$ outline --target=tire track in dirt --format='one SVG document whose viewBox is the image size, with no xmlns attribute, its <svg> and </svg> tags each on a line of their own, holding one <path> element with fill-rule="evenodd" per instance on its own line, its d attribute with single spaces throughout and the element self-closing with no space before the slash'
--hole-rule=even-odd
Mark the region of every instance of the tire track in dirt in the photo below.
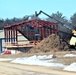
<svg viewBox="0 0 76 75">
<path fill-rule="evenodd" d="M 76 75 L 76 73 L 70 72 L 61 71 L 57 70 L 52 70 L 51 67 L 48 67 L 36 66 L 31 65 L 33 66 L 30 65 L 27 65 L 15 64 L 7 62 L 0 62 L 0 75 Z"/>
<path fill-rule="evenodd" d="M 0 62 L 0 75 L 51 75 L 51 74 L 47 73 L 37 72 L 27 70 L 22 66 L 24 68 L 21 68 L 21 65 L 12 64 L 8 63 Z M 55 75 L 53 73 L 52 75 Z M 25 65 L 25 67 L 26 67 L 26 66 Z"/>
</svg>

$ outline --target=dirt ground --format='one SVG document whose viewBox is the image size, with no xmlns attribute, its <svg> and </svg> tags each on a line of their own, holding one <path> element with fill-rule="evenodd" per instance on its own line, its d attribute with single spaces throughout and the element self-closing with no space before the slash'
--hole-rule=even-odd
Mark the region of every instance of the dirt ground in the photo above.
<svg viewBox="0 0 76 75">
<path fill-rule="evenodd" d="M 7 62 L 0 62 L 0 75 L 76 75 L 76 73 L 68 72 L 66 72 L 58 70 L 53 69 L 50 67 L 46 67 L 36 66 L 22 65 L 18 64 L 14 64 Z"/>
<path fill-rule="evenodd" d="M 40 66 L 26 65 L 16 64 L 9 62 L 0 62 L 0 75 L 76 75 L 76 73 L 72 72 L 70 72 L 62 71 L 61 69 L 52 67 L 46 67 Z M 14 58 L 23 57 L 35 55 L 43 55 L 48 54 L 46 55 L 53 54 L 60 56 L 53 59 L 57 60 L 59 63 L 62 63 L 66 65 L 68 65 L 74 62 L 76 62 L 76 57 L 71 58 L 73 57 L 69 58 L 71 57 L 64 58 L 63 56 L 66 54 L 76 54 L 76 52 L 74 51 L 57 51 L 59 52 L 55 52 L 43 53 L 33 53 L 29 54 L 27 53 L 23 53 L 12 55 L 8 54 L 10 55 L 0 55 L 0 58 Z"/>
<path fill-rule="evenodd" d="M 52 52 L 42 53 L 31 53 L 27 54 L 29 53 L 24 53 L 14 54 L 10 54 L 0 55 L 0 58 L 17 58 L 21 57 L 19 58 L 23 57 L 27 57 L 35 55 L 51 55 L 52 54 L 56 56 L 54 59 L 58 61 L 57 62 L 61 63 L 65 65 L 70 65 L 72 63 L 76 62 L 76 57 L 62 57 L 66 54 L 76 54 L 76 51 L 60 51 L 54 52 L 50 51 Z"/>
<path fill-rule="evenodd" d="M 59 37 L 59 36 L 52 34 L 54 35 L 51 35 L 47 38 L 43 39 L 40 43 L 29 51 L 30 52 L 24 53 L 15 54 L 11 54 L 5 55 L 7 54 L 3 55 L 0 55 L 0 58 L 14 58 L 23 57 L 37 55 L 47 55 L 52 54 L 56 56 L 54 59 L 58 61 L 58 62 L 63 64 L 68 65 L 74 62 L 76 62 L 76 57 L 73 57 L 69 58 L 71 57 L 64 58 L 66 57 L 62 57 L 66 54 L 76 54 L 76 51 L 70 51 L 66 50 L 68 49 L 66 45 L 67 44 L 62 43 L 62 44 L 61 46 L 61 43 Z M 63 71 L 60 69 L 52 67 L 48 67 L 36 66 L 25 65 L 10 63 L 12 62 L 0 62 L 0 75 L 76 75 L 76 73 L 72 72 Z M 63 47 L 61 47 L 63 44 L 64 48 L 63 50 Z"/>
<path fill-rule="evenodd" d="M 30 53 L 39 53 L 44 52 L 42 53 L 53 52 L 62 51 L 66 51 L 70 50 L 69 47 L 69 46 L 66 42 L 61 39 L 60 38 L 59 36 L 55 34 L 52 34 L 50 35 L 46 38 L 45 38 L 39 43 L 34 47 L 27 52 Z"/>
</svg>

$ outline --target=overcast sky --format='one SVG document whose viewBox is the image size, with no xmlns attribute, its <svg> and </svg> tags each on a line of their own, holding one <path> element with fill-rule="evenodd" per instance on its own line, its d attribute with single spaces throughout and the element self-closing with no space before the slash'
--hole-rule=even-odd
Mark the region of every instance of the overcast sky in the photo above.
<svg viewBox="0 0 76 75">
<path fill-rule="evenodd" d="M 31 15 L 35 13 L 35 11 L 38 11 L 39 13 L 39 10 L 43 10 L 45 12 L 49 14 L 56 13 L 57 11 L 61 11 L 59 12 L 63 13 L 64 16 L 66 16 L 66 18 L 70 18 L 70 16 L 72 16 L 76 11 L 76 0 L 0 0 L 0 18 L 6 19 L 7 18 L 11 18 L 15 17 L 20 18 L 26 15 Z M 41 17 L 46 17 L 43 15 L 41 15 Z"/>
</svg>

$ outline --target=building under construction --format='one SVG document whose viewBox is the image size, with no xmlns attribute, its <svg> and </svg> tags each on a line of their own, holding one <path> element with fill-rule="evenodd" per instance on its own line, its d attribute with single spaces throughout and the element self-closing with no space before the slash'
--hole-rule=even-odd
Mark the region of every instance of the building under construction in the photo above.
<svg viewBox="0 0 76 75">
<path fill-rule="evenodd" d="M 59 33 L 58 32 L 58 23 L 50 22 L 38 19 L 33 19 L 35 20 L 28 20 L 18 23 L 13 24 L 8 26 L 5 26 L 4 29 L 5 41 L 3 46 L 5 47 L 3 48 L 11 49 L 15 49 L 26 48 L 30 48 L 34 46 L 42 40 L 50 35 L 54 33 L 55 34 Z"/>
</svg>

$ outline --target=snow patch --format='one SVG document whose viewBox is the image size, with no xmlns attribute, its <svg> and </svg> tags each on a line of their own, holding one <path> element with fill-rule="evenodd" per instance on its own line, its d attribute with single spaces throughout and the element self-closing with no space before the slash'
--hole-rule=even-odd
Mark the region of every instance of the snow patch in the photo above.
<svg viewBox="0 0 76 75">
<path fill-rule="evenodd" d="M 36 57 L 39 59 L 49 59 L 53 57 L 53 55 L 46 55 L 40 56 L 40 55 Z"/>
<path fill-rule="evenodd" d="M 52 58 L 52 55 L 46 56 L 48 55 L 40 56 L 34 55 L 34 56 L 22 58 L 18 58 L 10 62 L 15 63 L 26 64 L 31 65 L 35 65 L 46 66 L 51 67 L 49 66 L 59 67 L 63 67 L 66 66 L 60 63 L 51 63 L 55 60 L 53 59 L 47 60 L 43 60 L 41 59 L 48 58 Z"/>
<path fill-rule="evenodd" d="M 76 57 L 76 55 L 74 54 L 67 54 L 62 57 Z"/>
<path fill-rule="evenodd" d="M 0 61 L 10 61 L 14 59 L 11 58 L 0 58 Z"/>
<path fill-rule="evenodd" d="M 76 63 L 72 63 L 72 64 L 64 68 L 63 70 L 72 71 L 76 72 Z"/>
</svg>

